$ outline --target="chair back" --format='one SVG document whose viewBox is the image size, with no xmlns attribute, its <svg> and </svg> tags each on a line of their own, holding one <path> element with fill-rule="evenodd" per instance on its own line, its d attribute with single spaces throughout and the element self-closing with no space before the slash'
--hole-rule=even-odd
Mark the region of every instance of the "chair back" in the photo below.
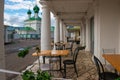
<svg viewBox="0 0 120 80">
<path fill-rule="evenodd" d="M 70 46 L 71 50 L 73 47 L 74 41 L 72 41 Z"/>
<path fill-rule="evenodd" d="M 85 49 L 85 47 L 84 47 L 77 47 L 74 51 L 73 58 L 73 60 L 76 64 L 77 57 L 80 49 L 81 50 Z"/>
<path fill-rule="evenodd" d="M 59 42 L 55 43 L 55 46 L 56 50 L 64 50 L 65 49 L 65 45 Z"/>
<path fill-rule="evenodd" d="M 102 64 L 98 58 L 94 56 L 94 61 L 97 68 L 98 73 L 99 77 L 100 80 L 105 78 L 103 65 Z M 101 73 L 102 73 L 102 74 L 101 75 Z"/>
</svg>

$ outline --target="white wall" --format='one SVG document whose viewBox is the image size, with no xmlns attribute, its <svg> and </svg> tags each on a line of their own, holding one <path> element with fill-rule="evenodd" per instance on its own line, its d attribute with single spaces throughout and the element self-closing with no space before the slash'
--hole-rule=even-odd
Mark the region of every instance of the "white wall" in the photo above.
<svg viewBox="0 0 120 80">
<path fill-rule="evenodd" d="M 94 11 L 93 7 L 94 7 L 91 3 L 91 6 L 90 4 L 87 12 L 86 21 L 86 49 L 84 50 L 89 51 L 90 51 L 91 42 L 90 39 L 91 41 L 90 36 L 90 18 L 94 16 Z"/>
<path fill-rule="evenodd" d="M 95 37 L 95 43 L 94 48 L 95 46 L 94 53 L 94 54 L 100 58 L 103 56 L 101 56 L 102 54 L 102 48 L 116 48 L 116 51 L 119 52 L 119 40 L 120 42 L 119 38 L 119 34 L 120 30 L 119 32 L 120 22 L 120 3 L 117 2 L 120 0 L 98 0 L 98 1 L 95 5 L 94 10 L 95 8 L 95 28 L 94 26 L 95 30 L 94 28 L 95 34 L 94 33 Z"/>
<path fill-rule="evenodd" d="M 90 51 L 90 19 L 88 18 L 86 18 L 86 45 L 85 43 L 86 47 L 85 50 L 88 51 Z"/>
<path fill-rule="evenodd" d="M 1 68 L 5 69 L 5 58 L 4 45 L 4 31 L 3 27 L 4 29 L 3 23 L 3 19 L 4 5 L 4 0 L 0 0 L 0 8 L 1 6 L 0 10 L 1 14 L 0 12 L 0 47 L 1 45 L 0 50 L 0 69 L 3 69 Z M 5 74 L 0 72 L 0 80 L 5 80 Z"/>
<path fill-rule="evenodd" d="M 26 21 L 24 26 L 31 26 L 35 31 L 36 29 L 36 34 L 40 34 L 41 28 L 41 21 L 33 20 L 35 21 Z"/>
<path fill-rule="evenodd" d="M 101 16 L 101 21 L 100 19 L 101 25 L 101 32 L 102 30 L 101 35 L 101 41 L 102 45 L 101 43 L 101 48 L 116 48 L 118 52 L 118 43 L 119 37 L 118 39 L 119 28 L 119 24 L 120 20 L 119 22 L 120 10 L 119 11 L 120 8 L 119 6 L 116 1 L 115 3 L 115 0 L 109 0 L 109 5 L 107 0 L 106 2 L 103 0 L 105 2 L 100 2 L 103 4 L 100 6 L 101 10 L 100 12 Z"/>
</svg>

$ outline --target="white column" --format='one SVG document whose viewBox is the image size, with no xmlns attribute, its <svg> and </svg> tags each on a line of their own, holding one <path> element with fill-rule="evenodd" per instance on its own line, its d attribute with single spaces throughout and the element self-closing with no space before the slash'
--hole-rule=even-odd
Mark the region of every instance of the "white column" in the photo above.
<svg viewBox="0 0 120 80">
<path fill-rule="evenodd" d="M 100 14 L 99 9 L 100 11 L 99 6 L 99 4 L 97 0 L 96 3 L 94 5 L 95 14 L 94 17 L 94 55 L 98 57 L 100 59 L 101 59 L 100 50 L 100 30 L 101 32 L 100 26 L 101 28 L 100 23 Z"/>
<path fill-rule="evenodd" d="M 82 35 L 82 25 L 80 25 L 80 44 L 81 46 L 83 42 Z"/>
<path fill-rule="evenodd" d="M 90 51 L 90 26 L 89 23 L 90 25 L 89 21 L 90 22 L 88 18 L 86 18 L 86 51 Z"/>
<path fill-rule="evenodd" d="M 41 50 L 50 50 L 51 48 L 51 39 L 50 26 L 50 11 L 48 7 L 43 3 L 42 8 L 42 15 L 41 28 Z"/>
<path fill-rule="evenodd" d="M 80 44 L 81 46 L 85 46 L 85 33 L 84 35 L 85 31 L 85 27 L 83 23 L 81 23 L 81 29 L 80 34 L 81 32 L 80 36 L 81 34 L 80 40 Z"/>
<path fill-rule="evenodd" d="M 63 34 L 62 33 L 63 36 L 63 40 L 65 43 L 65 25 L 63 23 L 63 28 L 62 26 L 63 30 L 63 33 L 62 31 Z"/>
<path fill-rule="evenodd" d="M 64 26 L 64 42 L 67 42 L 67 29 L 65 25 Z"/>
<path fill-rule="evenodd" d="M 5 37 L 4 41 L 7 42 L 8 42 L 8 35 L 7 26 L 3 29 L 5 29 L 4 32 Z"/>
<path fill-rule="evenodd" d="M 3 21 L 4 14 L 3 16 L 4 10 L 4 0 L 0 0 L 0 7 L 1 5 L 0 12 L 1 12 L 0 17 L 0 69 L 5 69 L 5 58 L 4 45 L 4 28 L 3 23 L 4 19 Z M 0 79 L 2 80 L 6 80 L 5 73 L 0 72 Z"/>
<path fill-rule="evenodd" d="M 56 15 L 55 20 L 56 20 L 56 24 L 54 34 L 54 43 L 61 41 L 60 40 L 60 21 L 58 17 Z"/>
<path fill-rule="evenodd" d="M 70 37 L 70 33 L 68 31 L 66 26 L 66 36 L 67 38 Z"/>
<path fill-rule="evenodd" d="M 63 38 L 63 24 L 61 20 L 60 23 L 60 41 L 61 41 L 65 40 Z"/>
</svg>

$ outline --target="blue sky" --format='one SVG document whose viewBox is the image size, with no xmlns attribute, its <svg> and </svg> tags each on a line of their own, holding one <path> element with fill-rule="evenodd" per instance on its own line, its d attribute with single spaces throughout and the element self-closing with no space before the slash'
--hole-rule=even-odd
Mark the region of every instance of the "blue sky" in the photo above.
<svg viewBox="0 0 120 80">
<path fill-rule="evenodd" d="M 30 9 L 32 12 L 32 17 L 34 15 L 33 8 L 35 5 L 36 3 L 38 5 L 40 9 L 39 15 L 41 18 L 41 13 L 42 9 L 41 11 L 41 5 L 39 4 L 39 0 L 35 1 L 37 0 L 5 0 L 4 5 L 4 23 L 5 25 L 20 26 L 24 26 L 24 20 L 27 19 L 28 15 L 27 14 L 28 9 Z M 51 22 L 52 20 L 51 24 L 54 25 L 54 21 L 53 16 L 52 14 L 52 18 Z"/>
</svg>

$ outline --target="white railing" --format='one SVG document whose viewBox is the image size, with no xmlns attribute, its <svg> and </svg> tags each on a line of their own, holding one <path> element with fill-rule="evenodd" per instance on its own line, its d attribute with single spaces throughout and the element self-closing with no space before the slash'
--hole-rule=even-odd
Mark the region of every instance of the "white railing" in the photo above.
<svg viewBox="0 0 120 80">
<path fill-rule="evenodd" d="M 14 71 L 2 69 L 0 69 L 0 72 L 4 73 L 8 73 L 12 74 L 21 75 L 22 73 Z M 52 80 L 73 80 L 71 79 L 59 78 L 52 78 Z"/>
<path fill-rule="evenodd" d="M 22 74 L 22 73 L 14 71 L 2 69 L 0 69 L 0 72 L 6 73 L 15 74 L 19 75 Z"/>
</svg>

